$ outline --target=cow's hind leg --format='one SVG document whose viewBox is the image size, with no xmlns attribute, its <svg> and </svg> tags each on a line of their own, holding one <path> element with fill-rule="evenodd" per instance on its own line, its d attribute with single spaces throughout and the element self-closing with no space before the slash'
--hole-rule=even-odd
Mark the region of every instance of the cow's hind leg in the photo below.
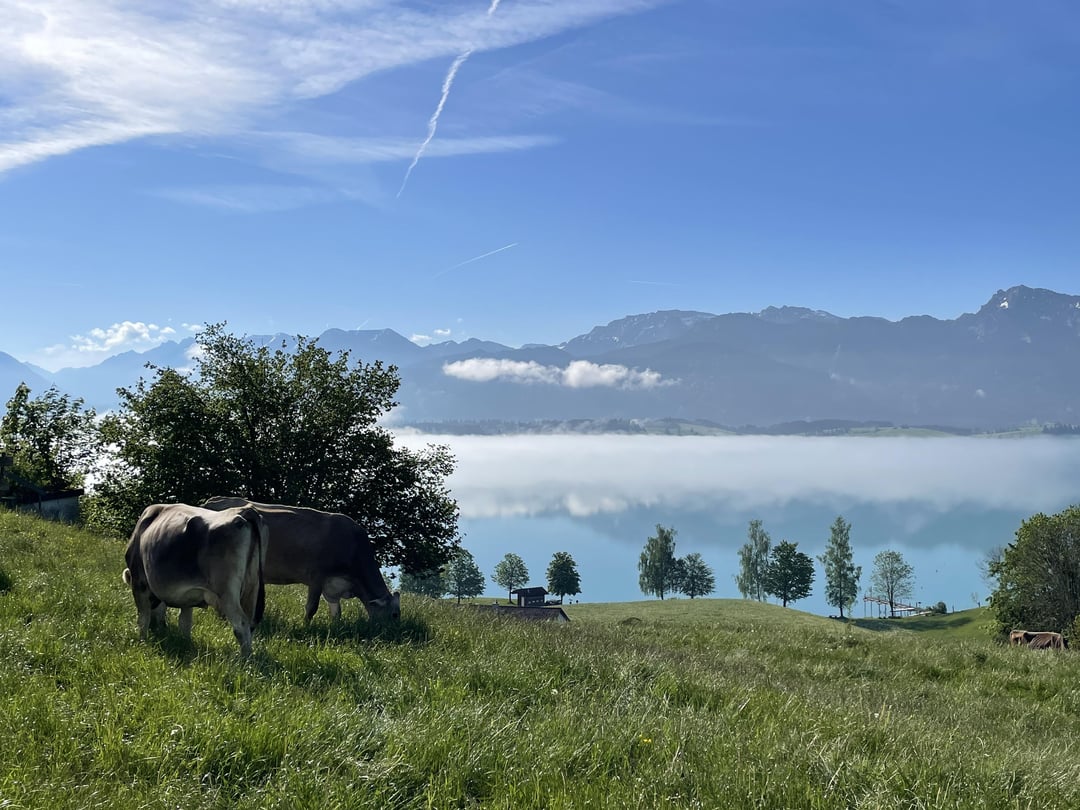
<svg viewBox="0 0 1080 810">
<path fill-rule="evenodd" d="M 178 627 L 182 635 L 188 639 L 191 639 L 191 634 L 193 619 L 193 607 L 181 607 L 178 622 Z"/>
<path fill-rule="evenodd" d="M 232 622 L 234 634 L 240 646 L 241 655 L 246 658 L 251 656 L 252 650 L 252 632 L 251 627 L 247 620 L 242 618 L 239 623 Z"/>
<path fill-rule="evenodd" d="M 241 606 L 241 601 L 238 593 L 229 593 L 216 598 L 213 594 L 207 594 L 207 605 L 215 610 L 232 628 L 241 649 L 241 654 L 245 657 L 249 657 L 251 653 L 251 641 L 252 637 L 250 617 L 246 615 Z"/>
<path fill-rule="evenodd" d="M 152 596 L 146 588 L 142 590 L 134 590 L 134 599 L 137 610 L 137 621 L 140 638 L 145 638 L 154 623 L 155 609 L 151 603 Z M 163 603 L 160 603 L 163 609 Z"/>
<path fill-rule="evenodd" d="M 232 627 L 236 639 L 240 646 L 241 654 L 245 658 L 250 656 L 252 651 L 252 631 L 250 618 L 242 611 L 238 600 L 234 601 L 230 600 L 229 604 L 223 605 L 222 614 Z"/>
<path fill-rule="evenodd" d="M 313 584 L 309 586 L 304 618 L 305 624 L 309 624 L 314 616 L 318 609 L 322 593 L 321 585 L 317 584 Z"/>
<path fill-rule="evenodd" d="M 154 626 L 159 616 L 163 617 L 165 605 L 152 594 L 145 583 L 137 583 L 132 589 L 137 611 L 137 624 L 140 638 L 145 639 L 150 631 Z"/>
<path fill-rule="evenodd" d="M 327 599 L 329 613 L 332 621 L 335 621 L 339 619 L 341 615 L 341 606 L 340 601 Z"/>
<path fill-rule="evenodd" d="M 151 601 L 152 609 L 150 614 L 149 623 L 150 627 L 160 629 L 165 627 L 167 623 L 167 607 L 165 603 L 157 599 L 155 596 L 151 595 Z"/>
</svg>

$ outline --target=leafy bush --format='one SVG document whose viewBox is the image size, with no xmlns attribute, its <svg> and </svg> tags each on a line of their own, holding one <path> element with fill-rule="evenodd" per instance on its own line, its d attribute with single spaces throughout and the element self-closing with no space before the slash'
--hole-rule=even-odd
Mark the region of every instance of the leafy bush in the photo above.
<svg viewBox="0 0 1080 810">
<path fill-rule="evenodd" d="M 119 391 L 121 407 L 101 420 L 101 435 L 112 456 L 104 463 L 88 510 L 87 525 L 108 534 L 128 534 L 145 505 L 178 501 L 196 505 L 215 495 L 235 495 L 261 502 L 292 504 L 347 514 L 367 529 L 381 563 L 415 572 L 440 567 L 458 547 L 458 508 L 445 482 L 454 469 L 454 459 L 447 446 L 431 445 L 418 451 L 399 446 L 379 421 L 392 407 L 400 382 L 396 367 L 353 361 L 348 352 L 331 352 L 300 336 L 293 345 L 272 349 L 226 333 L 221 325 L 212 325 L 199 334 L 195 374 L 151 366 L 153 378 Z"/>
</svg>

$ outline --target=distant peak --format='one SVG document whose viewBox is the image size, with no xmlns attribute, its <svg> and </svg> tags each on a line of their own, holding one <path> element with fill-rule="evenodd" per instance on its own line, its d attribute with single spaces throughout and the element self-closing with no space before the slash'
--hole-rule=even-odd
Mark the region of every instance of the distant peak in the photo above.
<svg viewBox="0 0 1080 810">
<path fill-rule="evenodd" d="M 782 307 L 770 306 L 755 314 L 761 319 L 773 323 L 792 323 L 801 321 L 814 320 L 824 322 L 829 322 L 841 320 L 827 311 L 815 310 L 803 307 L 781 306 Z"/>
<path fill-rule="evenodd" d="M 604 326 L 597 326 L 585 335 L 580 335 L 558 346 L 574 356 L 590 356 L 617 348 L 631 347 L 668 340 L 684 334 L 699 322 L 717 317 L 710 313 L 680 310 L 662 310 L 654 312 L 627 316 L 610 322 Z"/>
<path fill-rule="evenodd" d="M 1059 308 L 1080 309 L 1080 296 L 1072 296 L 1041 288 L 1033 288 L 1023 285 L 1017 285 L 1004 290 L 998 290 L 982 308 L 980 312 L 984 313 L 1006 311 L 1023 311 L 1040 310 L 1048 313 Z"/>
</svg>

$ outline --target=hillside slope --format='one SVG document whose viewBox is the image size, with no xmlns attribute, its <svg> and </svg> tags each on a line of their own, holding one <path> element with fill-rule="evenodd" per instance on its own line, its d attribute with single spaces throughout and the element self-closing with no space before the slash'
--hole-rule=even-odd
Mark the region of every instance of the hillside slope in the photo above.
<svg viewBox="0 0 1080 810">
<path fill-rule="evenodd" d="M 219 618 L 200 610 L 190 645 L 170 631 L 145 643 L 136 637 L 134 605 L 120 578 L 123 542 L 0 511 L 0 804 L 15 807 L 407 807 L 764 807 L 768 808 L 927 807 L 1080 807 L 1080 781 L 1073 749 L 1080 730 L 1080 656 L 1005 648 L 988 640 L 956 642 L 908 632 L 878 633 L 771 606 L 707 600 L 632 604 L 633 617 L 604 616 L 605 606 L 572 606 L 570 625 L 526 623 L 420 598 L 404 599 L 402 623 L 379 631 L 346 606 L 346 620 L 331 627 L 323 610 L 309 629 L 302 625 L 303 590 L 272 587 L 251 662 L 240 661 L 231 632 Z"/>
</svg>

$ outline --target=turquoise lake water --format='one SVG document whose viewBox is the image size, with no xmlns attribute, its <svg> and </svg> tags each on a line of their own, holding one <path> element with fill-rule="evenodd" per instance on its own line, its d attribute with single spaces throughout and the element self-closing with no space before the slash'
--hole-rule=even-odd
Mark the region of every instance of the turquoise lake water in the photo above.
<svg viewBox="0 0 1080 810">
<path fill-rule="evenodd" d="M 996 438 L 728 437 L 583 436 L 573 435 L 495 437 L 403 435 L 398 440 L 414 448 L 431 442 L 448 444 L 458 458 L 450 489 L 461 506 L 463 542 L 489 580 L 487 595 L 501 595 L 489 579 L 496 564 L 508 551 L 523 557 L 534 584 L 546 585 L 546 568 L 554 551 L 570 551 L 581 575 L 581 602 L 631 601 L 645 598 L 638 587 L 637 561 L 645 541 L 659 523 L 676 529 L 677 556 L 699 551 L 717 576 L 716 597 L 739 597 L 733 578 L 750 519 L 761 519 L 774 543 L 788 539 L 814 558 L 823 552 L 833 520 L 840 514 L 852 524 L 851 539 L 856 564 L 863 566 L 861 594 L 869 593 L 874 555 L 885 549 L 900 551 L 916 572 L 912 601 L 926 605 L 942 601 L 955 611 L 983 604 L 991 589 L 979 567 L 989 550 L 1010 543 L 1022 520 L 1039 511 L 1053 513 L 1080 501 L 1080 439 L 1063 437 Z M 824 603 L 822 570 L 819 564 L 813 594 L 793 607 L 824 615 L 836 612 Z M 859 598 L 854 615 L 877 615 L 877 608 Z"/>
</svg>

